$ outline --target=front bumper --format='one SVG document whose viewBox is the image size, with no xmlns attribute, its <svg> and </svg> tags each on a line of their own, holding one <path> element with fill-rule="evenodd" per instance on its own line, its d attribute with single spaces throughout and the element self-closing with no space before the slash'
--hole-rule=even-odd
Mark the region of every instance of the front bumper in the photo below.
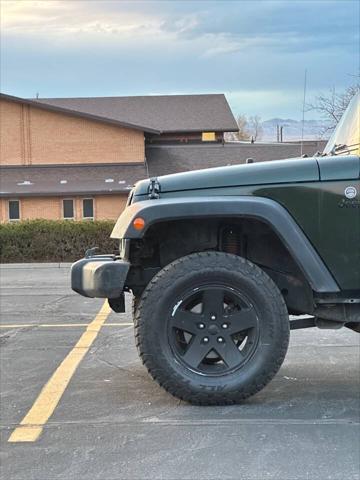
<svg viewBox="0 0 360 480">
<path fill-rule="evenodd" d="M 125 260 L 119 259 L 113 255 L 99 255 L 82 259 L 74 263 L 71 268 L 71 285 L 73 290 L 83 296 L 93 298 L 104 298 L 113 299 L 118 298 L 122 295 L 127 275 L 131 264 Z"/>
</svg>

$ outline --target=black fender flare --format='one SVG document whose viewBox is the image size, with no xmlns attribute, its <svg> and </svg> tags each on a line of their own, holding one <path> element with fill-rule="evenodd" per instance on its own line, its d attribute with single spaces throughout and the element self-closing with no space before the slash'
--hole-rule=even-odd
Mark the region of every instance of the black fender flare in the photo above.
<svg viewBox="0 0 360 480">
<path fill-rule="evenodd" d="M 312 289 L 316 292 L 339 292 L 340 290 L 336 282 L 319 255 L 303 231 L 291 215 L 283 206 L 271 199 L 253 196 L 243 196 L 239 197 L 227 196 L 219 196 L 215 197 L 207 197 L 167 198 L 137 202 L 128 206 L 120 216 L 112 232 L 111 237 L 119 239 L 142 239 L 149 227 L 159 222 L 184 219 L 224 218 L 244 217 L 258 219 L 270 225 L 284 243 L 308 281 Z M 133 220 L 138 217 L 144 218 L 145 226 L 142 230 L 136 230 L 133 225 Z"/>
</svg>

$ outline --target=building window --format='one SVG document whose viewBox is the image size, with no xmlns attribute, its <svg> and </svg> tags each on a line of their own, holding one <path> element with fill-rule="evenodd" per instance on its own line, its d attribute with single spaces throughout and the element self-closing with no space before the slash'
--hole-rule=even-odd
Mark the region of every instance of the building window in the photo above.
<svg viewBox="0 0 360 480">
<path fill-rule="evenodd" d="M 215 132 L 202 132 L 202 141 L 216 141 L 216 137 Z"/>
<path fill-rule="evenodd" d="M 8 205 L 9 220 L 11 221 L 20 220 L 20 204 L 19 200 L 9 200 Z"/>
<path fill-rule="evenodd" d="M 72 199 L 64 199 L 63 202 L 63 218 L 66 219 L 74 219 L 74 200 Z"/>
<path fill-rule="evenodd" d="M 86 219 L 93 219 L 94 217 L 94 210 L 93 199 L 91 198 L 86 198 L 88 199 L 83 199 L 83 218 Z"/>
</svg>

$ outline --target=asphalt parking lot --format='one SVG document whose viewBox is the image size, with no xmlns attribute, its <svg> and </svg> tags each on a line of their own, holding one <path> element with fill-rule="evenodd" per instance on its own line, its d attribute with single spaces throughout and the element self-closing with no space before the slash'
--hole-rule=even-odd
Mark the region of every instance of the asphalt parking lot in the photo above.
<svg viewBox="0 0 360 480">
<path fill-rule="evenodd" d="M 206 479 L 347 480 L 360 478 L 360 360 L 359 335 L 347 329 L 336 331 L 310 329 L 292 332 L 288 356 L 281 370 L 268 387 L 242 405 L 227 407 L 194 407 L 171 397 L 152 381 L 139 360 L 134 345 L 130 314 L 99 313 L 103 301 L 82 298 L 69 289 L 69 267 L 32 265 L 1 267 L 1 478 L 10 480 L 93 479 Z"/>
</svg>

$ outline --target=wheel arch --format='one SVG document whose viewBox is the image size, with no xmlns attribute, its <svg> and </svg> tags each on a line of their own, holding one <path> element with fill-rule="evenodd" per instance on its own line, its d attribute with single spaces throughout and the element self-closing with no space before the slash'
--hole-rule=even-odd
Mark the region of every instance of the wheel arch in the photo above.
<svg viewBox="0 0 360 480">
<path fill-rule="evenodd" d="M 283 206 L 271 199 L 251 196 L 233 197 L 226 197 L 175 198 L 144 201 L 135 203 L 127 207 L 117 222 L 112 233 L 112 238 L 143 239 L 150 228 L 156 228 L 165 222 L 185 220 L 226 219 L 256 219 L 271 227 L 289 252 L 314 292 L 339 292 L 339 287 L 319 255 L 296 221 Z M 133 221 L 137 217 L 144 218 L 145 226 L 142 230 L 136 230 L 133 225 Z"/>
</svg>

